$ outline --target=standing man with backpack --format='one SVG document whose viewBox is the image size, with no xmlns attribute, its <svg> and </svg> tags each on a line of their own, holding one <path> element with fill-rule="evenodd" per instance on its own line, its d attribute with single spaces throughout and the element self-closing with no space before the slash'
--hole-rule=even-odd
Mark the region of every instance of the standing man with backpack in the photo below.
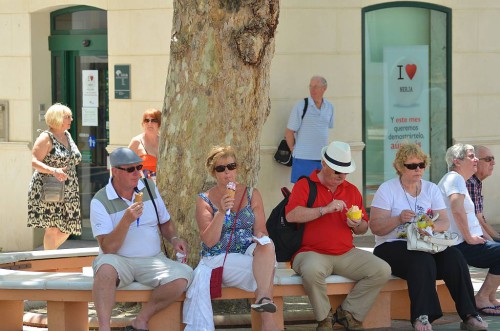
<svg viewBox="0 0 500 331">
<path fill-rule="evenodd" d="M 323 96 L 327 88 L 327 83 L 326 79 L 320 76 L 313 76 L 310 81 L 309 88 L 311 96 L 300 101 L 295 105 L 290 115 L 285 133 L 285 138 L 293 157 L 291 177 L 291 182 L 295 183 L 301 175 L 308 175 L 315 169 L 321 169 L 321 147 L 328 145 L 328 130 L 334 127 L 334 107 L 330 102 L 323 98 Z"/>
<path fill-rule="evenodd" d="M 316 331 L 332 330 L 335 323 L 340 323 L 348 330 L 363 330 L 362 323 L 380 291 L 391 275 L 391 268 L 386 262 L 367 251 L 355 248 L 353 244 L 353 234 L 360 235 L 368 231 L 368 218 L 364 207 L 361 193 L 354 185 L 345 180 L 347 175 L 355 170 L 355 165 L 351 155 L 350 147 L 346 142 L 334 141 L 322 150 L 322 168 L 311 173 L 310 178 L 316 185 L 316 198 L 311 208 L 307 207 L 310 185 L 306 179 L 300 179 L 294 186 L 285 210 L 288 222 L 297 223 L 304 228 L 301 246 L 292 258 L 291 266 L 302 278 L 305 290 L 309 297 L 318 325 Z M 354 287 L 340 306 L 333 312 L 327 295 L 325 277 L 335 274 L 357 281 Z M 345 214 L 354 206 L 358 206 L 362 213 L 358 218 L 349 213 L 349 217 Z"/>
</svg>

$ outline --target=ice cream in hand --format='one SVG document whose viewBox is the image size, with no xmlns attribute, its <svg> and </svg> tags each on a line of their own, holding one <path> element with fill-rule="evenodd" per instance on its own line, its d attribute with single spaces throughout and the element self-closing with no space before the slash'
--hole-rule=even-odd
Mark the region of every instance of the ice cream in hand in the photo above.
<svg viewBox="0 0 500 331">
<path fill-rule="evenodd" d="M 136 193 L 134 198 L 134 202 L 143 202 L 143 192 L 140 192 Z"/>
<path fill-rule="evenodd" d="M 226 194 L 227 194 L 232 198 L 234 198 L 236 190 L 236 184 L 233 182 L 228 182 L 228 184 L 226 186 Z"/>
<path fill-rule="evenodd" d="M 137 192 L 134 197 L 134 202 L 137 203 L 142 203 L 143 201 L 143 192 Z M 137 226 L 138 227 L 139 227 L 140 219 L 141 218 L 137 218 L 136 222 Z"/>
<path fill-rule="evenodd" d="M 362 212 L 359 208 L 358 206 L 354 205 L 352 206 L 351 207 L 346 214 L 347 217 L 352 220 L 360 220 L 362 216 Z"/>
<path fill-rule="evenodd" d="M 236 189 L 236 183 L 232 182 L 228 182 L 226 186 L 226 194 L 233 198 L 235 197 Z M 228 215 L 230 214 L 230 210 L 229 208 L 226 212 L 227 216 Z"/>
</svg>

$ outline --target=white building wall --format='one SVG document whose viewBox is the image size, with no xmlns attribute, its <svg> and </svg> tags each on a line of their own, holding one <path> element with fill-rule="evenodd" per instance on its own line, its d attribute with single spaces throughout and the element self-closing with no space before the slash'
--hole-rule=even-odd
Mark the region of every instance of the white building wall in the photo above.
<svg viewBox="0 0 500 331">
<path fill-rule="evenodd" d="M 6 251 L 33 249 L 41 243 L 40 233 L 26 228 L 27 208 L 26 204 L 28 184 L 31 176 L 31 147 L 38 134 L 35 129 L 46 127 L 39 117 L 40 105 L 49 106 L 51 101 L 50 80 L 50 54 L 48 46 L 50 11 L 76 5 L 89 5 L 108 11 L 108 42 L 109 68 L 111 73 L 115 64 L 131 64 L 131 100 L 114 100 L 114 81 L 110 78 L 110 147 L 128 144 L 130 138 L 140 132 L 141 113 L 148 107 L 162 108 L 169 57 L 169 43 L 173 12 L 173 0 L 79 1 L 55 0 L 0 0 L 0 100 L 8 100 L 10 108 L 9 129 L 9 142 L 0 144 L 0 162 L 3 166 L 3 188 L 9 192 L 0 199 L 0 246 Z M 261 168 L 258 185 L 263 194 L 267 215 L 280 198 L 279 187 L 289 185 L 290 169 L 275 163 L 272 158 L 278 143 L 283 136 L 289 112 L 297 101 L 308 95 L 309 78 L 316 73 L 325 76 L 329 84 L 325 97 L 335 104 L 335 126 L 329 138 L 351 142 L 358 170 L 347 179 L 362 188 L 362 99 L 361 8 L 383 1 L 339 0 L 282 0 L 279 25 L 276 36 L 276 49 L 271 71 L 271 113 L 263 129 L 261 145 Z M 500 135 L 498 131 L 500 100 L 500 85 L 497 80 L 500 63 L 500 1 L 494 0 L 428 1 L 452 8 L 452 133 L 455 141 L 488 145 L 500 158 Z M 485 214 L 489 220 L 500 222 L 500 192 L 494 189 L 500 178 L 499 170 L 484 182 Z"/>
</svg>

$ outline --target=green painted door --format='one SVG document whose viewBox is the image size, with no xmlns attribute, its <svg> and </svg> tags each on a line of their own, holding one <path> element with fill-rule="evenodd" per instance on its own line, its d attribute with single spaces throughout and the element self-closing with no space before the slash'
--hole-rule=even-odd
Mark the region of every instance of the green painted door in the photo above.
<svg viewBox="0 0 500 331">
<path fill-rule="evenodd" d="M 72 124 L 71 133 L 73 138 L 82 154 L 82 162 L 77 167 L 80 189 L 83 229 L 81 239 L 92 239 L 89 219 L 90 215 L 90 200 L 99 189 L 105 186 L 109 178 L 106 147 L 109 143 L 109 113 L 108 109 L 109 99 L 108 88 L 109 84 L 107 47 L 106 12 L 95 8 L 80 6 L 57 11 L 51 14 L 51 35 L 48 39 L 52 57 L 52 88 L 53 102 L 60 102 L 69 106 L 72 110 L 74 119 Z"/>
</svg>

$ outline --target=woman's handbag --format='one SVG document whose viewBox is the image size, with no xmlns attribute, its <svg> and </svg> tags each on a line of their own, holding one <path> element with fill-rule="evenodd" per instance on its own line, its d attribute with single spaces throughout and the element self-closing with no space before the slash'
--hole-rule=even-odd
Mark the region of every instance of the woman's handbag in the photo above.
<svg viewBox="0 0 500 331">
<path fill-rule="evenodd" d="M 60 181 L 53 176 L 42 176 L 42 190 L 41 199 L 46 202 L 60 202 L 64 200 L 64 195 L 65 181 Z"/>
<path fill-rule="evenodd" d="M 432 254 L 440 252 L 444 250 L 450 246 L 456 245 L 458 240 L 458 234 L 446 231 L 442 232 L 436 232 L 432 235 L 425 235 L 419 232 L 419 227 L 418 229 L 417 223 L 411 223 L 407 228 L 407 249 L 428 252 Z"/>
<path fill-rule="evenodd" d="M 210 295 L 211 299 L 213 299 L 218 298 L 222 296 L 222 284 L 223 266 L 222 266 L 212 269 L 210 281 Z"/>
<path fill-rule="evenodd" d="M 210 295 L 211 299 L 218 298 L 222 296 L 222 280 L 223 270 L 224 266 L 230 246 L 236 223 L 237 217 L 239 215 L 236 215 L 233 222 L 231 234 L 227 245 L 224 260 L 222 266 L 212 269 L 210 281 Z M 239 204 L 238 210 L 240 210 L 243 199 L 246 194 L 247 190 L 245 189 Z"/>
</svg>

